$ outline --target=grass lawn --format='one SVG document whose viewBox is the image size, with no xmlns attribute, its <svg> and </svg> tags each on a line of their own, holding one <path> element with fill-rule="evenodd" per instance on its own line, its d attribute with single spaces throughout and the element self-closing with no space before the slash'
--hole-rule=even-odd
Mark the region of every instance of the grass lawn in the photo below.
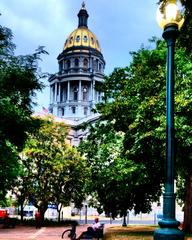
<svg viewBox="0 0 192 240">
<path fill-rule="evenodd" d="M 158 227 L 150 226 L 139 226 L 131 225 L 127 227 L 116 226 L 112 227 L 106 229 L 105 237 L 104 240 L 153 240 L 153 236 L 154 230 Z M 192 237 L 186 237 L 185 240 L 192 240 Z"/>
</svg>

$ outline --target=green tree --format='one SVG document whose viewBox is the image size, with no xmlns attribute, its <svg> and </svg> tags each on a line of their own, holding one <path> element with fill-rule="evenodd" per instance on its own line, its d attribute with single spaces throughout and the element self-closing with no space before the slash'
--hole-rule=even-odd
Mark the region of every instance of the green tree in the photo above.
<svg viewBox="0 0 192 240">
<path fill-rule="evenodd" d="M 160 193 L 157 187 L 149 187 L 152 180 L 148 177 L 145 167 L 141 162 L 137 163 L 130 158 L 127 158 L 124 148 L 125 134 L 120 131 L 116 131 L 113 126 L 114 122 L 108 122 L 100 120 L 95 125 L 90 127 L 90 132 L 86 140 L 83 141 L 79 147 L 82 153 L 84 153 L 89 162 L 91 169 L 91 174 L 92 182 L 90 180 L 89 191 L 93 198 L 97 197 L 97 201 L 95 205 L 100 213 L 104 211 L 107 215 L 112 214 L 112 217 L 116 217 L 119 213 L 122 217 L 126 215 L 128 210 L 134 209 L 136 213 L 143 212 L 147 212 L 151 210 L 150 204 L 152 200 L 157 200 Z"/>
<path fill-rule="evenodd" d="M 95 126 L 91 125 L 89 131 L 90 132 L 86 140 L 82 141 L 78 149 L 84 154 L 88 161 L 91 168 L 91 180 L 89 183 L 89 194 L 94 198 L 90 201 L 93 206 L 97 208 L 100 213 L 104 211 L 108 214 L 112 213 L 115 217 L 120 209 L 116 205 L 119 196 L 120 188 L 118 192 L 116 187 L 118 180 L 115 178 L 118 174 L 117 163 L 120 156 L 122 145 L 123 136 L 120 134 L 116 134 L 114 130 L 109 126 L 102 122 L 98 122 L 94 125 Z M 110 189 L 113 188 L 113 190 Z"/>
<path fill-rule="evenodd" d="M 102 115 L 102 119 L 113 125 L 115 130 L 124 132 L 124 157 L 133 162 L 143 165 L 144 184 L 136 196 L 135 203 L 138 203 L 138 211 L 143 209 L 139 205 L 142 194 L 146 194 L 151 201 L 155 200 L 161 190 L 163 179 L 163 165 L 165 157 L 166 129 L 165 115 L 166 111 L 166 95 L 165 71 L 166 61 L 166 46 L 164 41 L 152 39 L 151 44 L 156 44 L 149 48 L 142 48 L 132 54 L 133 59 L 129 67 L 121 69 L 115 69 L 113 73 L 105 80 L 103 88 L 105 91 L 105 101 L 97 107 L 98 112 Z M 185 48 L 177 47 L 175 57 L 176 69 L 175 98 L 175 114 L 176 158 L 176 176 L 182 180 L 180 186 L 183 186 L 184 191 L 182 195 L 182 200 L 184 204 L 185 213 L 184 221 L 185 231 L 191 231 L 191 215 L 189 211 L 191 208 L 191 191 L 188 186 L 191 186 L 191 148 L 192 138 L 191 121 L 192 85 L 191 81 L 192 67 L 192 54 L 186 53 Z"/>
<path fill-rule="evenodd" d="M 18 151 L 21 150 L 26 139 L 28 131 L 29 133 L 36 125 L 31 118 L 33 102 L 32 100 L 35 95 L 36 91 L 41 90 L 43 86 L 40 80 L 45 76 L 41 74 L 38 68 L 38 62 L 42 53 L 46 53 L 42 47 L 41 47 L 33 54 L 25 56 L 14 56 L 15 45 L 12 42 L 12 33 L 10 29 L 0 26 L 0 107 L 1 111 L 0 124 L 0 174 L 1 178 L 0 195 L 0 199 L 5 198 L 6 193 L 18 175 L 20 169 L 18 161 Z"/>
<path fill-rule="evenodd" d="M 40 128 L 32 134 L 30 134 L 22 154 L 23 176 L 25 181 L 22 180 L 26 187 L 26 178 L 27 180 L 27 187 L 25 190 L 28 200 L 33 203 L 33 205 L 39 209 L 42 217 L 44 217 L 44 214 L 48 207 L 48 204 L 52 203 L 58 205 L 58 211 L 60 212 L 62 206 L 68 206 L 70 202 L 74 202 L 79 207 L 85 197 L 85 187 L 89 174 L 88 168 L 85 159 L 81 157 L 77 150 L 66 143 L 66 138 L 68 130 L 65 124 L 60 122 L 55 122 L 51 116 L 43 119 Z"/>
</svg>

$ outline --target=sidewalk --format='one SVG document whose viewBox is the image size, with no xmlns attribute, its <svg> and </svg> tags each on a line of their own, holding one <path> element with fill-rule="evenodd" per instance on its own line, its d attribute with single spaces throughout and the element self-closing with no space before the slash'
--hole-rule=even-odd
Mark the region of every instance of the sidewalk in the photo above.
<svg viewBox="0 0 192 240">
<path fill-rule="evenodd" d="M 69 228 L 71 227 L 43 227 L 40 229 L 36 229 L 35 227 L 23 226 L 16 226 L 16 228 L 12 229 L 6 229 L 0 228 L 0 240 L 61 240 L 61 235 L 64 230 Z M 77 226 L 77 236 L 79 236 L 81 232 L 86 230 L 88 225 L 79 225 L 81 226 Z"/>
</svg>

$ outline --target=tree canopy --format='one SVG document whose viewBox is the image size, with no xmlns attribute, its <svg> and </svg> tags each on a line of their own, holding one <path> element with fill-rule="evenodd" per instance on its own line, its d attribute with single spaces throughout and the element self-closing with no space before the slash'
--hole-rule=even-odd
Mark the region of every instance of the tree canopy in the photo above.
<svg viewBox="0 0 192 240">
<path fill-rule="evenodd" d="M 101 121 L 107 122 L 108 127 L 124 134 L 123 146 L 121 154 L 127 163 L 133 162 L 133 166 L 142 166 L 142 171 L 135 170 L 142 179 L 137 186 L 135 179 L 132 178 L 132 187 L 131 192 L 135 192 L 135 196 L 133 205 L 137 212 L 145 210 L 142 204 L 149 202 L 148 211 L 153 200 L 157 200 L 162 188 L 164 172 L 166 133 L 166 120 L 165 122 L 166 113 L 166 45 L 164 41 L 153 38 L 150 42 L 151 47 L 142 47 L 136 52 L 131 52 L 133 59 L 129 67 L 123 68 L 115 69 L 112 74 L 106 77 L 102 88 L 106 94 L 103 102 L 97 106 L 97 110 L 101 115 Z M 182 186 L 185 186 L 185 193 L 187 189 L 188 177 L 191 176 L 191 144 L 192 138 L 191 123 L 192 85 L 191 81 L 192 67 L 192 56 L 179 46 L 176 50 L 175 58 L 176 66 L 175 99 L 175 119 L 176 151 L 176 175 L 184 180 L 185 184 L 182 181 Z M 109 191 L 105 191 L 105 194 L 115 194 L 115 183 Z M 126 194 L 126 183 L 130 189 L 130 179 L 124 182 L 124 190 Z M 125 198 L 129 201 L 130 197 L 128 198 L 125 193 Z M 112 134 L 108 130 L 107 135 Z M 114 175 L 115 180 L 117 175 Z"/>
<path fill-rule="evenodd" d="M 4 198 L 8 189 L 18 174 L 19 170 L 18 157 L 18 150 L 21 150 L 26 139 L 27 133 L 33 130 L 36 124 L 34 122 L 31 118 L 33 103 L 33 98 L 38 90 L 42 90 L 43 86 L 41 79 L 45 76 L 40 71 L 38 67 L 38 62 L 42 53 L 47 53 L 42 47 L 38 48 L 34 54 L 23 56 L 15 56 L 14 52 L 15 46 L 12 41 L 13 36 L 11 30 L 5 27 L 0 26 L 0 107 L 1 111 L 0 124 L 0 174 L 1 178 L 0 195 L 0 199 Z"/>
<path fill-rule="evenodd" d="M 85 186 L 88 179 L 89 173 L 85 159 L 81 157 L 77 150 L 66 143 L 66 138 L 68 131 L 68 129 L 64 123 L 54 121 L 53 117 L 49 116 L 41 120 L 40 128 L 30 135 L 26 142 L 25 147 L 21 155 L 23 172 L 23 176 L 19 178 L 18 190 L 20 195 L 24 194 L 26 199 L 32 203 L 36 207 L 40 210 L 42 217 L 48 208 L 48 204 L 53 204 L 65 206 L 68 206 L 70 202 L 74 202 L 79 208 L 85 197 Z"/>
<path fill-rule="evenodd" d="M 98 209 L 99 213 L 104 211 L 107 215 L 112 214 L 112 217 L 116 217 L 119 213 L 122 216 L 127 214 L 127 210 L 131 210 L 134 209 L 136 213 L 150 211 L 150 202 L 158 199 L 158 191 L 161 192 L 155 187 L 149 186 L 152 180 L 148 178 L 148 174 L 145 169 L 145 165 L 139 162 L 137 163 L 130 158 L 127 158 L 124 149 L 124 145 L 125 137 L 124 132 L 115 130 L 113 124 L 102 121 L 98 121 L 95 125 L 90 127 L 90 133 L 86 140 L 82 142 L 79 148 L 88 160 L 91 168 L 91 176 L 92 180 L 89 186 L 90 187 L 89 192 L 97 201 L 93 201 L 94 206 Z M 155 190 L 155 194 L 150 194 Z"/>
</svg>

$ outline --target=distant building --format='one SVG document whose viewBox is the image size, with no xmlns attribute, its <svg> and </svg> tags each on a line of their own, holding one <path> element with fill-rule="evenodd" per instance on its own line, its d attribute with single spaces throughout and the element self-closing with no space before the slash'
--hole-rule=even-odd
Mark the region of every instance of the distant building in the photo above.
<svg viewBox="0 0 192 240">
<path fill-rule="evenodd" d="M 69 126 L 71 130 L 68 137 L 68 141 L 73 145 L 77 146 L 87 133 L 84 131 L 78 129 L 79 125 L 85 122 L 93 122 L 99 117 L 98 114 L 93 113 L 92 110 L 98 102 L 99 103 L 102 99 L 103 93 L 96 90 L 96 86 L 102 82 L 104 75 L 105 63 L 98 40 L 94 34 L 88 29 L 88 14 L 84 2 L 78 14 L 78 28 L 73 31 L 65 41 L 64 48 L 57 58 L 59 67 L 58 73 L 54 74 L 49 78 L 50 88 L 50 99 L 49 112 L 55 116 L 62 119 Z"/>
</svg>

